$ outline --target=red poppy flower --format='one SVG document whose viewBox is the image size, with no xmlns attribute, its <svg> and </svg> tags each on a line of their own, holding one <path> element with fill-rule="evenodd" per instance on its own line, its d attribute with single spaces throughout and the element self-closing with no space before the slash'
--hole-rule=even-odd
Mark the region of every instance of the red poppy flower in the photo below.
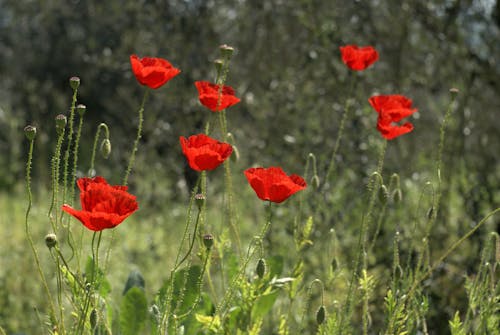
<svg viewBox="0 0 500 335">
<path fill-rule="evenodd" d="M 180 73 L 180 70 L 172 66 L 167 60 L 159 58 L 145 57 L 142 59 L 135 55 L 131 55 L 130 58 L 131 67 L 133 72 L 140 84 L 147 86 L 153 89 L 159 88 L 175 76 Z"/>
<path fill-rule="evenodd" d="M 206 81 L 196 81 L 195 85 L 198 90 L 199 94 L 199 99 L 201 103 L 212 111 L 215 112 L 221 111 L 241 101 L 235 96 L 235 92 L 233 88 L 229 86 L 224 85 L 220 93 L 220 86 Z"/>
<path fill-rule="evenodd" d="M 293 174 L 289 176 L 279 167 L 274 167 L 264 168 L 260 167 L 258 168 L 250 168 L 244 171 L 244 173 L 250 185 L 254 190 L 259 198 L 277 203 L 281 203 L 295 193 L 306 188 L 307 184 L 303 178 L 297 175 Z"/>
<path fill-rule="evenodd" d="M 402 125 L 393 124 L 411 115 L 417 111 L 417 109 L 411 107 L 412 101 L 404 96 L 400 95 L 380 95 L 378 96 L 374 96 L 369 99 L 369 102 L 379 115 L 377 124 L 377 128 L 384 138 L 390 140 L 407 133 L 413 131 L 413 125 L 409 122 L 407 122 Z"/>
<path fill-rule="evenodd" d="M 197 171 L 212 170 L 216 168 L 228 158 L 232 153 L 233 149 L 231 145 L 223 142 L 220 142 L 203 134 L 191 136 L 187 139 L 181 135 L 180 142 L 183 153 L 186 157 L 191 168 Z"/>
<path fill-rule="evenodd" d="M 99 176 L 94 178 L 82 178 L 78 179 L 77 184 L 80 190 L 81 210 L 77 210 L 66 204 L 62 205 L 62 210 L 70 214 L 82 222 L 84 226 L 93 231 L 100 231 L 107 228 L 112 228 L 118 225 L 139 208 L 135 197 L 127 192 L 127 186 L 113 186 L 108 184 L 104 178 Z"/>
<path fill-rule="evenodd" d="M 378 60 L 379 56 L 378 52 L 371 46 L 361 47 L 354 45 L 349 45 L 340 47 L 341 54 L 343 62 L 351 69 L 357 71 L 361 71 L 365 69 L 371 65 Z"/>
</svg>

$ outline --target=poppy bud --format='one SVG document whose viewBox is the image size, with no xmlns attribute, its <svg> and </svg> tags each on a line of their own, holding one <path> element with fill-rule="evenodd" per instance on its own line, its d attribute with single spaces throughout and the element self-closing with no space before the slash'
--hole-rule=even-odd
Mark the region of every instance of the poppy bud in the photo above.
<svg viewBox="0 0 500 335">
<path fill-rule="evenodd" d="M 79 87 L 80 83 L 80 78 L 76 76 L 72 76 L 74 77 L 71 77 L 69 81 L 70 81 L 70 85 L 73 90 L 75 90 Z"/>
<path fill-rule="evenodd" d="M 24 128 L 25 137 L 26 135 L 27 139 L 31 141 L 34 140 L 34 139 L 36 135 L 36 127 L 29 125 Z"/>
<path fill-rule="evenodd" d="M 264 259 L 260 258 L 258 261 L 256 268 L 256 273 L 258 276 L 258 277 L 262 279 L 266 272 L 266 267 L 267 269 L 266 263 Z"/>
<path fill-rule="evenodd" d="M 160 316 L 160 312 L 158 306 L 155 304 L 154 303 L 151 307 L 151 312 L 155 317 L 159 317 Z"/>
<path fill-rule="evenodd" d="M 317 190 L 319 188 L 320 184 L 320 180 L 318 175 L 314 175 L 311 180 L 311 183 L 315 190 Z"/>
<path fill-rule="evenodd" d="M 381 185 L 381 186 L 379 189 L 378 196 L 379 200 L 382 204 L 386 204 L 387 200 L 389 196 L 389 193 L 387 188 L 385 185 Z"/>
<path fill-rule="evenodd" d="M 326 310 L 324 306 L 322 306 L 324 305 L 320 306 L 318 310 L 317 309 L 316 318 L 317 324 L 320 325 L 325 321 L 326 315 Z"/>
<path fill-rule="evenodd" d="M 100 148 L 101 155 L 106 159 L 108 158 L 111 152 L 111 143 L 109 139 L 105 138 L 102 142 Z"/>
<path fill-rule="evenodd" d="M 45 241 L 46 245 L 49 249 L 54 247 L 57 243 L 57 236 L 55 234 L 51 233 L 50 233 L 45 236 Z"/>
<path fill-rule="evenodd" d="M 214 59 L 214 64 L 217 72 L 219 75 L 222 71 L 223 65 L 223 61 L 220 59 L 216 59 L 215 61 Z"/>
<path fill-rule="evenodd" d="M 76 109 L 80 116 L 83 116 L 86 110 L 86 106 L 82 104 L 78 104 L 76 107 Z"/>
<path fill-rule="evenodd" d="M 203 237 L 203 242 L 208 251 L 209 250 L 210 250 L 213 245 L 214 241 L 214 239 L 212 235 L 210 234 L 205 234 Z"/>
<path fill-rule="evenodd" d="M 402 194 L 401 189 L 397 188 L 399 189 L 394 190 L 392 197 L 393 197 L 393 201 L 396 203 L 398 203 L 402 201 Z"/>
<path fill-rule="evenodd" d="M 97 313 L 96 309 L 92 309 L 91 313 L 90 314 L 89 319 L 91 327 L 91 329 L 95 329 L 97 326 L 98 317 L 98 313 Z"/>
<path fill-rule="evenodd" d="M 234 51 L 234 48 L 225 44 L 224 44 L 219 47 L 220 49 L 221 55 L 225 58 L 231 58 L 232 55 Z"/>
<path fill-rule="evenodd" d="M 232 147 L 233 151 L 231 156 L 230 157 L 233 162 L 237 162 L 239 160 L 240 156 L 239 151 L 237 147 L 238 146 L 232 145 Z"/>
<path fill-rule="evenodd" d="M 60 135 L 63 131 L 64 130 L 67 123 L 67 119 L 65 115 L 61 114 L 60 114 L 55 117 L 56 127 L 57 134 Z"/>
<path fill-rule="evenodd" d="M 195 195 L 195 201 L 197 205 L 199 210 L 201 210 L 205 202 L 206 198 L 203 194 L 199 193 Z"/>
</svg>

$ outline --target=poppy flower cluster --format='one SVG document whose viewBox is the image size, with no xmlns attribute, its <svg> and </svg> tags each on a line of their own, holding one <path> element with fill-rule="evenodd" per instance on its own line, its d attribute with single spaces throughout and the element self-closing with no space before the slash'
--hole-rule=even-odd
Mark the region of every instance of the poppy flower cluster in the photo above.
<svg viewBox="0 0 500 335">
<path fill-rule="evenodd" d="M 375 48 L 371 46 L 359 47 L 356 45 L 349 45 L 340 47 L 341 54 L 342 60 L 346 66 L 350 68 L 351 70 L 360 71 L 364 70 L 370 66 L 378 60 L 379 56 L 378 52 Z"/>
<path fill-rule="evenodd" d="M 218 141 L 204 134 L 198 134 L 186 138 L 182 136 L 180 138 L 180 142 L 183 154 L 185 155 L 191 168 L 197 171 L 213 170 L 225 161 L 232 153 L 233 149 L 230 144 Z"/>
<path fill-rule="evenodd" d="M 235 92 L 233 88 L 229 86 L 225 85 L 219 85 L 215 84 L 205 81 L 196 81 L 195 84 L 199 94 L 199 99 L 202 104 L 213 112 L 219 112 L 240 102 L 240 99 L 235 96 Z"/>
<path fill-rule="evenodd" d="M 147 86 L 153 89 L 156 89 L 162 86 L 174 77 L 180 73 L 180 70 L 172 66 L 167 60 L 160 58 L 148 57 L 140 58 L 135 55 L 130 55 L 130 61 L 133 73 L 140 84 Z"/>
<path fill-rule="evenodd" d="M 411 108 L 412 104 L 412 100 L 402 95 L 378 95 L 370 98 L 369 101 L 370 105 L 377 111 L 378 115 L 377 128 L 383 137 L 390 140 L 410 132 L 413 130 L 413 126 L 409 121 L 401 125 L 395 124 L 398 122 L 416 112 L 417 108 Z"/>
<path fill-rule="evenodd" d="M 66 204 L 62 205 L 62 210 L 80 220 L 85 227 L 93 231 L 100 231 L 104 229 L 115 227 L 124 221 L 124 220 L 138 209 L 138 205 L 136 197 L 127 192 L 127 186 L 115 186 L 109 185 L 103 177 L 98 176 L 93 178 L 81 178 L 77 180 L 77 184 L 80 191 L 81 210 L 78 210 Z"/>
</svg>

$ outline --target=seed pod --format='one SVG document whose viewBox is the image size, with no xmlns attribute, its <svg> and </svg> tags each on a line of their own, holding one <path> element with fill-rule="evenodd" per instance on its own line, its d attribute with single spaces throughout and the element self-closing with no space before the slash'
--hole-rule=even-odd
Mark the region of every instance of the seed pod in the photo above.
<svg viewBox="0 0 500 335">
<path fill-rule="evenodd" d="M 316 314 L 316 320 L 318 325 L 320 325 L 325 321 L 326 315 L 326 310 L 324 306 L 320 306 Z"/>
<path fill-rule="evenodd" d="M 74 76 L 69 79 L 70 85 L 73 90 L 75 90 L 79 87 L 80 83 L 80 78 L 76 76 Z"/>
<path fill-rule="evenodd" d="M 199 193 L 195 195 L 195 201 L 197 206 L 199 210 L 201 210 L 206 200 L 206 197 L 201 193 Z"/>
<path fill-rule="evenodd" d="M 209 234 L 205 234 L 203 237 L 203 242 L 208 251 L 209 250 L 210 250 L 214 243 L 214 240 L 213 235 Z"/>
<path fill-rule="evenodd" d="M 225 44 L 224 44 L 219 47 L 222 57 L 226 58 L 230 58 L 232 55 L 234 51 L 234 48 Z"/>
<path fill-rule="evenodd" d="M 262 279 L 264 276 L 266 272 L 266 267 L 267 269 L 266 263 L 264 259 L 260 258 L 257 263 L 256 269 L 256 273 L 258 276 L 258 277 Z"/>
<path fill-rule="evenodd" d="M 217 59 L 215 60 L 214 61 L 214 65 L 218 74 L 220 74 L 222 71 L 223 65 L 223 61 L 221 59 Z"/>
<path fill-rule="evenodd" d="M 30 141 L 34 140 L 34 139 L 36 135 L 37 130 L 35 126 L 34 126 L 29 125 L 24 128 L 24 132 L 27 139 Z"/>
<path fill-rule="evenodd" d="M 57 236 L 55 234 L 51 233 L 50 233 L 45 236 L 45 241 L 46 245 L 49 249 L 54 247 L 57 243 Z"/>
<path fill-rule="evenodd" d="M 65 115 L 61 114 L 60 114 L 55 117 L 56 129 L 58 135 L 59 135 L 63 132 L 65 128 L 67 123 L 67 119 Z"/>
<path fill-rule="evenodd" d="M 82 104 L 78 104 L 76 107 L 76 109 L 80 116 L 83 116 L 84 115 L 86 110 L 86 106 Z"/>
</svg>

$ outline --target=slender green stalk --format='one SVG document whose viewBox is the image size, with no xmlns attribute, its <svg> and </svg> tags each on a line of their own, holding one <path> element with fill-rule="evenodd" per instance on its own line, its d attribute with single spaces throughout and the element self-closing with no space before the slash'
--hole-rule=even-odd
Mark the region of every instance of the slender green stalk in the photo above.
<svg viewBox="0 0 500 335">
<path fill-rule="evenodd" d="M 142 127 L 144 119 L 143 116 L 145 103 L 147 99 L 150 90 L 146 90 L 143 96 L 143 98 L 138 112 L 139 116 L 139 121 L 137 131 L 137 135 L 133 145 L 133 148 L 130 156 L 129 161 L 124 178 L 122 183 L 123 185 L 127 185 L 129 175 L 133 167 L 135 159 L 135 156 L 138 149 L 138 145 L 142 135 Z"/>
<path fill-rule="evenodd" d="M 48 300 L 50 312 L 50 317 L 57 325 L 57 321 L 55 309 L 53 302 L 52 296 L 49 289 L 47 281 L 41 267 L 37 251 L 36 249 L 31 235 L 29 221 L 29 215 L 31 210 L 32 204 L 31 177 L 31 170 L 33 154 L 34 142 L 34 138 L 30 140 L 27 164 L 26 165 L 26 189 L 28 197 L 28 205 L 25 216 L 25 227 L 26 235 L 34 257 L 38 273 L 42 281 L 43 286 Z"/>
<path fill-rule="evenodd" d="M 349 98 L 347 98 L 345 102 L 343 115 L 342 116 L 337 137 L 335 141 L 334 149 L 333 149 L 328 167 L 323 185 L 329 183 L 332 173 L 334 172 L 336 155 L 340 146 L 340 142 L 343 136 L 344 129 L 345 127 L 345 123 L 348 117 L 351 105 Z M 349 90 L 348 97 L 351 96 L 355 85 L 355 79 L 351 78 L 351 84 Z"/>
<path fill-rule="evenodd" d="M 74 129 L 73 131 L 73 126 L 75 111 L 77 96 L 78 88 L 74 88 L 70 110 L 69 121 L 68 119 L 69 127 L 67 141 L 67 145 L 64 156 L 63 184 L 63 202 L 66 202 L 66 197 L 68 177 L 69 161 L 72 143 L 73 135 Z"/>
<path fill-rule="evenodd" d="M 382 183 L 382 171 L 387 145 L 387 140 L 384 140 L 380 153 L 376 172 L 372 175 L 376 179 L 370 178 L 369 184 L 371 184 L 371 193 L 366 214 L 362 218 L 357 247 L 357 254 L 354 261 L 354 266 L 352 272 L 345 304 L 344 308 L 344 312 L 341 316 L 340 323 L 340 329 L 343 329 L 344 322 L 350 317 L 351 313 L 354 295 L 354 286 L 359 273 L 359 268 L 362 259 L 365 260 L 366 252 L 366 232 L 369 227 L 372 220 L 372 213 L 377 195 L 378 188 Z M 363 269 L 366 269 L 366 265 L 364 260 L 363 265 Z"/>
<path fill-rule="evenodd" d="M 54 255 L 51 248 L 50 252 L 57 267 L 57 277 L 56 275 L 57 283 L 57 298 L 59 309 L 60 329 L 58 330 L 62 333 L 60 334 L 64 334 L 66 333 L 64 329 L 64 316 L 62 304 L 62 285 L 63 281 L 62 278 L 62 274 L 60 270 L 60 261 L 57 255 Z"/>
<path fill-rule="evenodd" d="M 83 113 L 80 113 L 78 129 L 77 130 L 74 147 L 73 154 L 73 163 L 71 177 L 70 200 L 68 200 L 72 203 L 73 202 L 75 190 L 76 174 L 78 159 L 79 142 L 80 142 L 81 133 L 83 126 Z M 80 105 L 77 107 L 80 108 Z"/>
<path fill-rule="evenodd" d="M 54 233 L 57 233 L 58 215 L 57 209 L 54 213 L 55 217 L 52 221 L 52 212 L 54 208 L 58 201 L 59 183 L 59 179 L 60 157 L 61 153 L 62 143 L 64 139 L 65 132 L 65 128 L 63 128 L 58 136 L 55 151 L 51 161 L 52 185 L 52 195 L 51 204 L 48 213 L 48 217 L 51 218 L 51 223 Z"/>
</svg>

